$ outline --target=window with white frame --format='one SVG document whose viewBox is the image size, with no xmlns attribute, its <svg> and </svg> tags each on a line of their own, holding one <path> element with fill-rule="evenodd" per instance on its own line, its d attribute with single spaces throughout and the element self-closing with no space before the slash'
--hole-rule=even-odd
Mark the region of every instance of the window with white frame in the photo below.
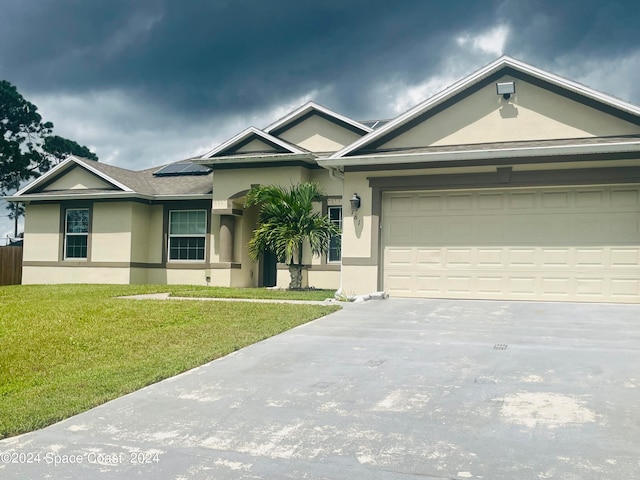
<svg viewBox="0 0 640 480">
<path fill-rule="evenodd" d="M 65 218 L 64 255 L 65 259 L 87 259 L 89 226 L 89 208 L 71 208 L 65 210 Z"/>
<path fill-rule="evenodd" d="M 336 235 L 331 237 L 330 242 L 328 256 L 328 262 L 337 262 L 341 261 L 341 235 Z M 340 229 L 342 229 L 342 206 L 328 206 L 328 215 L 331 222 Z"/>
<path fill-rule="evenodd" d="M 205 259 L 205 244 L 207 223 L 206 218 L 206 210 L 178 210 L 169 212 L 169 260 L 202 261 Z"/>
</svg>

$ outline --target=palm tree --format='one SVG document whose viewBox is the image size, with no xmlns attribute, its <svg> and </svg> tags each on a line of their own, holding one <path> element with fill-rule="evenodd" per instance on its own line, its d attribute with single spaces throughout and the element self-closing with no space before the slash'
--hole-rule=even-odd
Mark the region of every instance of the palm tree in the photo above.
<svg viewBox="0 0 640 480">
<path fill-rule="evenodd" d="M 290 289 L 302 289 L 302 273 L 303 245 L 308 244 L 313 255 L 322 255 L 327 253 L 331 238 L 336 235 L 340 235 L 340 229 L 331 222 L 327 216 L 313 210 L 313 202 L 321 201 L 326 196 L 317 182 L 303 182 L 288 189 L 277 185 L 255 186 L 247 194 L 245 207 L 259 205 L 258 225 L 248 245 L 249 256 L 256 262 L 261 253 L 272 251 L 279 261 L 287 263 L 291 276 Z"/>
</svg>

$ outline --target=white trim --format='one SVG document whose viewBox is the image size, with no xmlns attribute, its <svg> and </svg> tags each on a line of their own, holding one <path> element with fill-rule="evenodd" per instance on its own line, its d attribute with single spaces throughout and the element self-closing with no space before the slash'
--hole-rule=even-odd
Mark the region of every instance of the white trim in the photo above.
<svg viewBox="0 0 640 480">
<path fill-rule="evenodd" d="M 234 146 L 244 140 L 251 135 L 256 135 L 269 142 L 274 143 L 291 152 L 300 154 L 305 152 L 289 143 L 254 127 L 249 127 L 233 137 L 217 147 L 201 156 L 200 159 L 205 159 L 210 158 Z"/>
<path fill-rule="evenodd" d="M 195 209 L 192 208 L 188 209 L 172 209 L 168 211 L 167 240 L 167 262 L 192 263 L 199 263 L 206 262 L 207 256 L 207 238 L 209 235 L 208 229 L 209 223 L 208 217 L 206 209 Z M 187 212 L 204 212 L 205 229 L 205 233 L 201 234 L 171 234 L 171 217 L 173 212 L 178 212 L 182 213 Z M 204 238 L 203 255 L 203 259 L 171 259 L 171 239 L 176 237 L 185 238 Z"/>
<path fill-rule="evenodd" d="M 130 199 L 157 200 L 198 200 L 200 199 L 211 200 L 211 194 L 186 194 L 164 195 L 150 195 L 137 193 L 119 192 L 104 192 L 106 193 L 70 194 L 59 194 L 61 195 L 51 194 L 46 195 L 40 194 L 27 194 L 19 197 L 15 196 L 10 196 L 4 197 L 7 201 L 14 202 L 41 201 L 52 201 L 82 199 L 102 199 L 107 198 Z"/>
<path fill-rule="evenodd" d="M 311 153 L 285 153 L 263 154 L 258 155 L 252 154 L 234 156 L 220 157 L 215 157 L 211 158 L 194 160 L 193 163 L 213 166 L 217 165 L 253 163 L 262 163 L 276 161 L 297 160 L 301 160 L 314 165 L 316 157 Z"/>
<path fill-rule="evenodd" d="M 103 172 L 102 172 L 89 164 L 85 163 L 82 159 L 72 156 L 70 157 L 77 162 L 93 173 L 99 176 L 108 182 L 119 188 L 121 188 L 123 191 L 133 193 L 134 191 L 125 185 L 117 181 Z"/>
<path fill-rule="evenodd" d="M 13 195 L 12 197 L 16 197 L 22 195 L 31 188 L 35 187 L 44 182 L 50 177 L 57 174 L 57 172 L 66 168 L 72 163 L 74 163 L 72 157 L 67 157 L 64 161 L 60 163 L 40 177 L 31 182 Z M 11 197 L 5 197 L 7 199 Z"/>
<path fill-rule="evenodd" d="M 640 141 L 632 141 L 601 144 L 579 144 L 555 146 L 546 146 L 494 149 L 482 149 L 422 152 L 378 154 L 338 158 L 317 159 L 317 163 L 324 168 L 331 168 L 348 166 L 379 165 L 405 163 L 419 163 L 437 161 L 472 160 L 530 157 L 543 157 L 576 154 L 640 152 Z"/>
<path fill-rule="evenodd" d="M 7 199 L 24 195 L 28 191 L 46 182 L 51 177 L 56 175 L 61 171 L 71 168 L 72 164 L 74 164 L 84 168 L 102 179 L 126 192 L 132 193 L 133 190 L 100 171 L 89 165 L 77 157 L 70 155 L 63 161 L 47 172 L 30 183 L 10 197 L 5 197 Z"/>
<path fill-rule="evenodd" d="M 316 110 L 345 123 L 349 124 L 361 130 L 366 133 L 373 131 L 373 129 L 359 122 L 344 116 L 335 112 L 312 101 L 310 101 L 265 128 L 264 131 L 269 133 L 293 121 L 311 111 Z"/>
<path fill-rule="evenodd" d="M 631 114 L 640 116 L 640 108 L 616 98 L 599 92 L 580 84 L 542 70 L 507 56 L 503 56 L 455 83 L 405 112 L 373 132 L 345 147 L 334 154 L 333 158 L 343 157 L 351 152 L 360 148 L 383 136 L 433 108 L 441 103 L 505 67 L 510 67 L 568 90 L 598 101 Z"/>
<path fill-rule="evenodd" d="M 70 207 L 64 209 L 64 231 L 63 260 L 84 261 L 88 261 L 89 245 L 89 237 L 91 218 L 91 209 L 86 207 Z M 82 210 L 87 211 L 87 215 L 88 223 L 86 232 L 77 233 L 73 233 L 68 232 L 68 212 L 72 210 Z M 84 257 L 67 257 L 67 244 L 69 236 L 79 237 L 83 236 L 86 237 L 86 243 L 87 255 Z"/>
</svg>

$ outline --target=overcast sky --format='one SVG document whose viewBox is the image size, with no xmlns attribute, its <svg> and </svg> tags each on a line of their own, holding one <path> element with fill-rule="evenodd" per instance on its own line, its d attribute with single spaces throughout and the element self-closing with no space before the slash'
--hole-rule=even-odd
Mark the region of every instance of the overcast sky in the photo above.
<svg viewBox="0 0 640 480">
<path fill-rule="evenodd" d="M 310 99 L 357 120 L 391 118 L 504 54 L 640 105 L 640 4 L 635 0 L 617 1 L 595 0 L 236 0 L 3 0 L 0 21 L 0 79 L 8 80 L 55 125 L 54 132 L 92 148 L 103 162 L 137 170 L 203 153 L 249 126 L 263 127 Z M 13 228 L 0 209 L 0 234 Z"/>
</svg>

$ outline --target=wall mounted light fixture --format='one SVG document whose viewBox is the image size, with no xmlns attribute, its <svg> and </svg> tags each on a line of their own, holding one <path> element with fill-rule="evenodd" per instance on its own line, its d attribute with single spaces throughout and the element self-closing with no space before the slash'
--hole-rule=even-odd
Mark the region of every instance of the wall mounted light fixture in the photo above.
<svg viewBox="0 0 640 480">
<path fill-rule="evenodd" d="M 515 93 L 515 82 L 511 81 L 512 82 L 500 82 L 496 83 L 496 90 L 498 95 L 502 95 L 504 99 L 509 99 L 511 95 Z"/>
<path fill-rule="evenodd" d="M 350 203 L 352 212 L 353 212 L 357 211 L 360 207 L 361 203 L 361 200 L 357 193 L 354 193 L 353 197 L 350 199 Z"/>
</svg>

